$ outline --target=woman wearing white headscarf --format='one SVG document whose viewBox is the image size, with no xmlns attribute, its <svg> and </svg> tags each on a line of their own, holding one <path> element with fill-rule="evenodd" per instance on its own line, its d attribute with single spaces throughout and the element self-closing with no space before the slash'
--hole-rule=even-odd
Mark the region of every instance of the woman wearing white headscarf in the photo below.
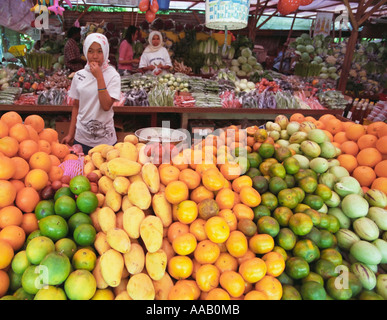
<svg viewBox="0 0 387 320">
<path fill-rule="evenodd" d="M 86 66 L 74 75 L 69 93 L 69 97 L 74 99 L 70 126 L 68 135 L 62 139 L 62 143 L 70 144 L 71 142 L 82 145 L 84 154 L 87 154 L 90 149 L 99 144 L 106 144 L 113 145 L 117 142 L 117 138 L 114 125 L 114 112 L 112 107 L 115 100 L 119 100 L 121 93 L 121 80 L 119 75 L 115 68 L 109 65 L 109 44 L 107 38 L 103 35 L 98 33 L 94 33 L 87 36 L 84 42 L 83 49 L 84 56 L 88 59 Z"/>
<path fill-rule="evenodd" d="M 145 49 L 142 55 L 140 60 L 139 67 L 141 69 L 145 72 L 150 71 L 155 74 L 159 74 L 165 70 L 168 70 L 172 68 L 171 60 L 169 54 L 167 50 L 163 45 L 163 39 L 161 33 L 157 31 L 153 31 L 149 34 L 148 41 L 148 45 Z"/>
</svg>

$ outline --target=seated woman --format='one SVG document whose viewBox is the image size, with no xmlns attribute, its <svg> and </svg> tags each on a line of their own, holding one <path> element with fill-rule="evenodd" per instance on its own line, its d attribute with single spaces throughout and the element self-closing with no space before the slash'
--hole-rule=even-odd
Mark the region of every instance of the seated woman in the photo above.
<svg viewBox="0 0 387 320">
<path fill-rule="evenodd" d="M 164 71 L 171 71 L 172 67 L 171 59 L 167 50 L 163 45 L 163 39 L 161 33 L 157 31 L 152 31 L 149 36 L 148 40 L 149 44 L 145 49 L 142 55 L 140 60 L 139 67 L 143 72 L 151 72 L 156 75 L 160 74 Z"/>
</svg>

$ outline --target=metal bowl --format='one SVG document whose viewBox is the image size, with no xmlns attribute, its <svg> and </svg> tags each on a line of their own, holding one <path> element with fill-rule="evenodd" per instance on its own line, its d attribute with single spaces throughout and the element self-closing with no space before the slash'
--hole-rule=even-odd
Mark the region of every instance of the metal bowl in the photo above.
<svg viewBox="0 0 387 320">
<path fill-rule="evenodd" d="M 139 142 L 146 143 L 150 142 L 171 143 L 176 144 L 181 142 L 187 139 L 187 135 L 183 131 L 168 128 L 160 127 L 150 127 L 146 128 L 143 128 L 136 131 L 135 134 L 139 140 Z"/>
</svg>

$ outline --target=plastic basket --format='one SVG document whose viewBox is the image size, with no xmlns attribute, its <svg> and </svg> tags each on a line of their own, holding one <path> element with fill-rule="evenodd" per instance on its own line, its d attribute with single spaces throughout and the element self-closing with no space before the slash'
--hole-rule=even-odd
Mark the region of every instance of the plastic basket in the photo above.
<svg viewBox="0 0 387 320">
<path fill-rule="evenodd" d="M 70 159 L 65 161 L 60 164 L 59 167 L 63 169 L 63 174 L 64 176 L 68 176 L 72 178 L 78 175 L 83 175 L 84 169 L 84 157 L 82 156 L 77 159 L 78 160 Z"/>
</svg>

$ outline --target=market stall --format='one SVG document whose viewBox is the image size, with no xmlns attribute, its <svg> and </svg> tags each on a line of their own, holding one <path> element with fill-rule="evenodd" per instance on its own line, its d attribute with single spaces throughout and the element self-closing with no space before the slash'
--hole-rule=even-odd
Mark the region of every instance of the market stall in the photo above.
<svg viewBox="0 0 387 320">
<path fill-rule="evenodd" d="M 67 0 L 53 3 L 50 12 L 58 31 L 41 34 L 39 46 L 14 43 L 8 48 L 0 73 L 0 300 L 235 300 L 313 300 L 387 300 L 387 125 L 385 121 L 386 43 L 377 39 L 362 39 L 356 44 L 358 51 L 353 53 L 354 37 L 351 33 L 370 18 L 383 16 L 385 1 L 345 1 L 352 23 L 355 14 L 359 20 L 356 27 L 337 36 L 333 21 L 343 8 L 336 12 L 337 1 L 263 1 L 239 2 L 238 16 L 215 15 L 208 4 L 203 15 L 199 9 L 189 16 L 197 23 L 182 23 L 165 9 L 161 2 L 143 0 L 126 8 L 117 1 L 115 12 L 92 11 L 92 4 Z M 99 143 L 85 153 L 80 143 L 67 144 L 62 141 L 69 131 L 73 104 L 69 91 L 79 73 L 69 72 L 63 63 L 64 30 L 75 23 L 81 26 L 81 44 L 90 33 L 104 34 L 111 47 L 111 65 L 121 39 L 122 28 L 132 24 L 140 25 L 140 36 L 133 45 L 133 56 L 141 57 L 151 30 L 160 31 L 174 68 L 157 74 L 134 69 L 120 74 L 120 97 L 112 105 L 117 141 L 114 145 Z M 257 58 L 254 44 L 264 20 L 269 21 L 278 13 L 293 20 L 276 64 L 280 67 L 275 71 Z M 310 31 L 296 32 L 297 15 L 313 15 L 315 25 Z M 93 133 L 109 131 L 95 121 L 88 124 Z M 323 24 L 320 13 L 333 14 Z M 282 73 L 287 58 L 293 67 Z M 40 5 L 26 0 L 19 7 Z M 111 14 L 122 18 L 115 24 L 110 21 Z M 98 97 L 107 90 L 98 86 Z M 36 269 L 46 270 L 41 279 Z M 169 8 L 178 5 L 171 0 Z M 323 28 L 327 34 L 316 34 Z M 190 10 L 201 4 L 194 2 Z"/>
</svg>

